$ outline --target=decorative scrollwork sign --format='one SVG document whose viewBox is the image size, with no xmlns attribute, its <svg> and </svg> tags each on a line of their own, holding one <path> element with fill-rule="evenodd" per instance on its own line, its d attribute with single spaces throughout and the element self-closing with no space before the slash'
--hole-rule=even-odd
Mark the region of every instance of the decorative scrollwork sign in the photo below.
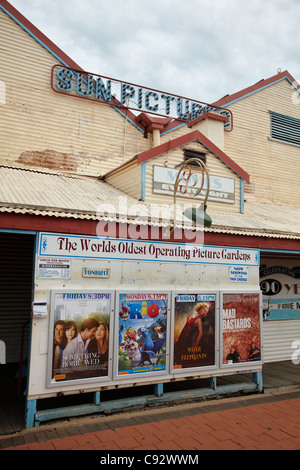
<svg viewBox="0 0 300 470">
<path fill-rule="evenodd" d="M 175 182 L 174 189 L 174 204 L 176 208 L 176 200 L 178 193 L 182 196 L 196 198 L 202 191 L 206 181 L 206 191 L 204 200 L 203 205 L 205 210 L 210 188 L 209 173 L 207 168 L 205 164 L 201 159 L 195 157 L 187 160 L 181 168 L 177 175 Z M 192 163 L 198 165 L 200 172 L 191 168 Z M 175 222 L 176 212 L 175 210 L 174 219 L 174 226 L 172 232 L 174 231 L 175 227 Z"/>
</svg>

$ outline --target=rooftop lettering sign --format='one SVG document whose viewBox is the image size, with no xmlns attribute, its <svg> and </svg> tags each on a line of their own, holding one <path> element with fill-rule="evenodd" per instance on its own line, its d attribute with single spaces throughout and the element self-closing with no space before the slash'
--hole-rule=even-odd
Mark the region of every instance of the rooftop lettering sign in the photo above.
<svg viewBox="0 0 300 470">
<path fill-rule="evenodd" d="M 52 88 L 55 92 L 106 103 L 118 107 L 125 107 L 133 110 L 186 121 L 190 121 L 200 117 L 207 112 L 214 112 L 228 119 L 223 126 L 227 131 L 231 131 L 232 119 L 231 112 L 225 108 L 216 107 L 206 103 L 197 101 L 141 86 L 94 74 L 59 65 L 55 65 L 52 69 L 51 80 L 51 84 Z"/>
</svg>

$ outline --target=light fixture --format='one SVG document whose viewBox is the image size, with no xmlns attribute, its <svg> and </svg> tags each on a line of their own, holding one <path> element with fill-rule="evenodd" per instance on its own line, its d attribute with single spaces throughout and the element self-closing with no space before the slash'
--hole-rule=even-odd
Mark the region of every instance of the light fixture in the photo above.
<svg viewBox="0 0 300 470">
<path fill-rule="evenodd" d="M 206 212 L 208 195 L 210 187 L 209 174 L 208 170 L 205 164 L 201 159 L 195 157 L 187 160 L 181 168 L 177 175 L 174 187 L 174 203 L 176 208 L 176 199 L 178 190 L 182 196 L 186 195 L 195 198 L 201 193 L 205 183 L 205 175 L 206 177 L 206 192 L 204 202 L 198 207 L 191 207 L 186 209 L 183 213 L 183 215 L 193 221 L 197 225 L 208 227 L 212 226 L 212 219 Z M 192 172 L 190 165 L 192 162 L 197 164 L 201 170 L 201 184 L 197 186 L 199 177 L 197 171 L 196 173 Z M 194 181 L 190 181 L 192 177 L 194 177 Z M 194 188 L 193 192 L 190 190 Z M 175 220 L 174 222 L 174 229 L 175 227 Z"/>
<path fill-rule="evenodd" d="M 205 227 L 210 227 L 212 224 L 212 220 L 211 218 L 206 212 L 207 205 L 203 204 L 202 204 L 197 208 L 188 208 L 184 211 L 183 215 L 193 221 L 196 225 L 201 225 Z"/>
</svg>

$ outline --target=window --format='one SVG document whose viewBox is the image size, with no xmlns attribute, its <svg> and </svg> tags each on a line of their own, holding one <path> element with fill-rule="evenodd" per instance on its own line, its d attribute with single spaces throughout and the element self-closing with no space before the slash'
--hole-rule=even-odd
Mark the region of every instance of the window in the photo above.
<svg viewBox="0 0 300 470">
<path fill-rule="evenodd" d="M 206 153 L 187 149 L 184 149 L 184 162 L 192 158 L 197 158 L 201 160 L 205 163 L 206 163 Z M 192 165 L 195 165 L 199 167 L 195 161 Z"/>
<path fill-rule="evenodd" d="M 300 146 L 300 119 L 298 119 L 270 111 L 271 123 L 271 139 L 294 145 Z"/>
<path fill-rule="evenodd" d="M 184 158 L 183 162 L 180 163 L 175 166 L 175 168 L 178 168 L 184 165 L 189 159 L 193 158 L 197 158 L 203 161 L 204 164 L 206 164 L 206 152 L 201 152 L 193 150 L 187 149 L 183 149 L 184 154 Z M 192 168 L 200 170 L 199 164 L 195 161 L 196 162 L 192 162 L 188 165 L 192 167 Z"/>
</svg>

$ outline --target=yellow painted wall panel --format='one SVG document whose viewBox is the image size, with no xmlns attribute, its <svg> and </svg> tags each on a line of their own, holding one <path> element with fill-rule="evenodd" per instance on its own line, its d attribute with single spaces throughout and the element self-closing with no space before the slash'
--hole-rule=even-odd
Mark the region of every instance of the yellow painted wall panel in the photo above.
<svg viewBox="0 0 300 470">
<path fill-rule="evenodd" d="M 118 166 L 139 152 L 150 149 L 151 139 L 145 139 L 143 133 L 134 126 L 109 105 L 55 93 L 51 87 L 51 70 L 58 60 L 0 9 L 0 57 L 1 61 L 0 78 L 6 84 L 6 101 L 1 105 L 0 120 L 0 163 L 7 164 L 62 170 L 83 175 L 98 176 Z"/>
<path fill-rule="evenodd" d="M 117 170 L 110 175 L 105 178 L 105 181 L 110 184 L 116 188 L 133 197 L 137 199 L 141 199 L 141 165 L 137 165 L 136 161 L 123 168 Z"/>
<path fill-rule="evenodd" d="M 300 196 L 299 182 L 300 166 L 300 148 L 295 146 L 270 140 L 270 110 L 275 112 L 300 119 L 300 105 L 294 104 L 293 99 L 294 88 L 286 79 L 228 106 L 233 113 L 234 127 L 233 132 L 225 134 L 225 152 L 237 163 L 250 174 L 250 185 L 245 185 L 246 200 L 250 201 L 275 203 L 299 208 Z"/>
</svg>

